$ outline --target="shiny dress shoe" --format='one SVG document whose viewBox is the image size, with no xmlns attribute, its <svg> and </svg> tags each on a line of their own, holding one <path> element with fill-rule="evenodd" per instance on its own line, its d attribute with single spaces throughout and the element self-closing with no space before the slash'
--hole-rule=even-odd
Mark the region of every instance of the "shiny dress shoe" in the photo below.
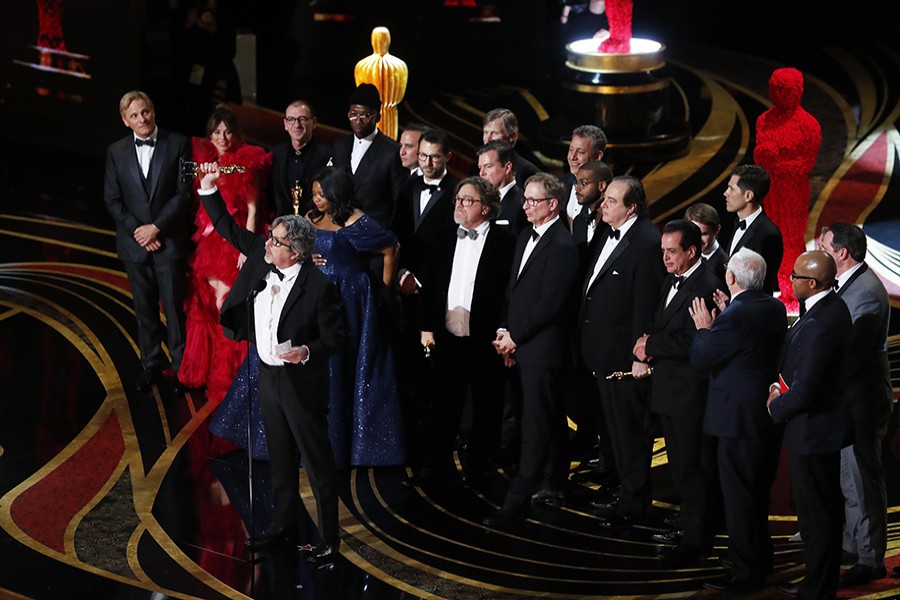
<svg viewBox="0 0 900 600">
<path fill-rule="evenodd" d="M 662 559 L 669 562 L 684 565 L 695 563 L 703 559 L 706 553 L 702 549 L 684 545 L 678 545 L 674 547 L 667 547 L 662 549 L 659 554 Z"/>
<path fill-rule="evenodd" d="M 482 522 L 485 526 L 492 527 L 504 527 L 520 523 L 525 520 L 527 513 L 526 507 L 520 508 L 515 508 L 505 507 L 484 518 Z"/>
<path fill-rule="evenodd" d="M 790 597 L 797 597 L 799 588 L 799 583 L 786 583 L 775 587 L 780 592 Z"/>
<path fill-rule="evenodd" d="M 852 586 L 863 585 L 875 580 L 884 578 L 887 574 L 885 566 L 877 567 L 871 567 L 860 564 L 856 564 L 851 568 L 840 576 L 839 583 L 840 586 Z"/>
<path fill-rule="evenodd" d="M 680 528 L 680 513 L 676 513 L 666 516 L 663 520 L 664 524 L 670 527 L 675 528 Z"/>
<path fill-rule="evenodd" d="M 160 376 L 159 371 L 151 369 L 144 370 L 142 374 L 134 384 L 135 390 L 140 393 L 149 391 L 153 385 L 157 382 Z"/>
<path fill-rule="evenodd" d="M 632 516 L 614 513 L 606 518 L 600 519 L 598 523 L 599 526 L 604 529 L 611 530 L 625 529 L 631 526 L 635 523 L 635 518 Z"/>
<path fill-rule="evenodd" d="M 307 558 L 308 562 L 318 565 L 326 565 L 334 562 L 339 554 L 336 547 L 322 542 L 313 548 Z"/>
<path fill-rule="evenodd" d="M 651 537 L 654 541 L 667 544 L 676 544 L 680 541 L 684 534 L 684 530 L 679 529 L 666 532 L 653 534 Z"/>
<path fill-rule="evenodd" d="M 547 489 L 540 489 L 531 496 L 531 504 L 540 504 L 555 507 L 561 507 L 565 502 L 565 493 L 561 491 L 555 491 Z"/>
<path fill-rule="evenodd" d="M 614 511 L 618 507 L 619 501 L 617 497 L 611 498 L 602 498 L 590 501 L 589 504 L 591 508 L 602 511 Z"/>
<path fill-rule="evenodd" d="M 857 554 L 852 552 L 848 551 L 842 549 L 841 553 L 840 564 L 843 566 L 848 566 L 848 568 L 856 565 L 859 558 Z"/>
<path fill-rule="evenodd" d="M 746 581 L 738 579 L 732 576 L 729 576 L 703 582 L 703 588 L 722 591 L 744 592 L 763 588 L 763 582 Z"/>
<path fill-rule="evenodd" d="M 274 547 L 296 544 L 298 537 L 296 529 L 283 529 L 276 531 L 269 531 L 257 537 L 246 540 L 247 547 L 253 550 L 261 550 Z"/>
</svg>

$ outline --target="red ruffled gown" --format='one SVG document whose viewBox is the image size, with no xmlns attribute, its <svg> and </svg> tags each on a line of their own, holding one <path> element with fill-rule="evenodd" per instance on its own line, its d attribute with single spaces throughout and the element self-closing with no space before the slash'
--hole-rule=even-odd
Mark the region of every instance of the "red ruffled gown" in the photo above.
<svg viewBox="0 0 900 600">
<path fill-rule="evenodd" d="M 207 401 L 218 403 L 224 397 L 246 353 L 246 344 L 229 340 L 223 335 L 214 290 L 207 279 L 218 279 L 229 286 L 233 285 L 238 273 L 237 264 L 239 253 L 213 230 L 207 213 L 197 200 L 196 229 L 192 239 L 197 246 L 189 262 L 187 295 L 185 303 L 186 325 L 186 345 L 179 375 L 181 382 L 192 388 L 206 388 Z M 245 167 L 245 172 L 223 175 L 217 182 L 217 186 L 230 212 L 238 224 L 246 226 L 248 215 L 248 200 L 256 198 L 256 232 L 264 230 L 266 216 L 264 192 L 271 165 L 271 154 L 260 147 L 247 144 L 239 145 L 220 156 L 208 138 L 196 138 L 192 139 L 193 160 L 197 162 L 217 162 L 221 165 L 237 165 Z M 194 184 L 199 188 L 199 178 Z"/>
</svg>

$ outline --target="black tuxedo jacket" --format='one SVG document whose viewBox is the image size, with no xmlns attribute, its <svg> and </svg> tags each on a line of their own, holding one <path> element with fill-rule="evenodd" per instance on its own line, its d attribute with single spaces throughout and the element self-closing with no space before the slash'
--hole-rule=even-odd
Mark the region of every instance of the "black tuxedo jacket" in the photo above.
<svg viewBox="0 0 900 600">
<path fill-rule="evenodd" d="M 506 230 L 491 223 L 477 267 L 470 313 L 470 337 L 478 343 L 483 343 L 485 350 L 493 351 L 491 343 L 496 337 L 496 330 L 501 318 L 516 239 Z M 457 241 L 456 226 L 443 231 L 438 238 L 423 287 L 423 308 L 420 327 L 425 331 L 441 331 L 445 326 L 448 293 Z"/>
<path fill-rule="evenodd" d="M 764 292 L 751 290 L 740 293 L 721 314 L 716 317 L 711 328 L 696 331 L 691 348 L 691 362 L 695 369 L 709 371 L 710 379 L 704 422 L 704 431 L 711 435 L 726 438 L 756 438 L 769 436 L 775 426 L 765 407 L 769 385 L 777 380 L 777 360 L 787 329 L 787 320 L 784 304 Z"/>
<path fill-rule="evenodd" d="M 707 372 L 695 370 L 691 365 L 690 358 L 691 345 L 697 330 L 689 313 L 689 309 L 694 298 L 702 298 L 710 310 L 715 306 L 712 297 L 720 282 L 706 264 L 701 264 L 680 286 L 669 304 L 665 307 L 665 301 L 674 279 L 671 275 L 665 278 L 661 287 L 660 301 L 654 325 L 648 330 L 649 335 L 646 346 L 646 353 L 653 358 L 651 362 L 653 367 L 651 397 L 651 410 L 655 413 L 679 417 L 693 417 L 702 418 L 705 409 L 709 377 Z"/>
<path fill-rule="evenodd" d="M 307 261 L 302 267 L 287 299 L 280 317 L 277 335 L 280 342 L 290 340 L 293 346 L 306 345 L 309 349 L 309 361 L 305 364 L 285 364 L 286 369 L 298 397 L 310 400 L 323 409 L 328 407 L 329 356 L 339 350 L 346 338 L 339 296 L 328 278 Z M 247 259 L 222 307 L 221 320 L 226 336 L 234 340 L 255 339 L 255 328 L 252 321 L 248 321 L 248 299 L 270 270 L 270 264 L 265 261 L 265 239 L 239 226 L 230 215 L 220 193 L 200 197 L 218 234 L 245 255 Z"/>
<path fill-rule="evenodd" d="M 581 270 L 582 275 L 587 263 L 594 254 L 598 245 L 605 242 L 608 236 L 608 226 L 601 220 L 597 221 L 595 232 L 589 243 L 587 239 L 588 221 L 588 215 L 583 212 L 579 212 L 573 220 L 573 227 L 572 232 L 573 238 L 579 251 Z"/>
<path fill-rule="evenodd" d="M 270 184 L 270 196 L 275 217 L 279 216 L 293 214 L 293 198 L 291 190 L 296 182 L 288 179 L 288 162 L 294 151 L 290 141 L 272 147 L 272 164 Z M 304 216 L 312 207 L 312 194 L 311 185 L 316 174 L 327 165 L 332 156 L 332 149 L 328 146 L 320 144 L 313 139 L 302 149 L 302 158 L 303 170 L 300 182 L 302 189 L 299 214 Z"/>
<path fill-rule="evenodd" d="M 613 371 L 630 371 L 634 357 L 632 351 L 636 340 L 651 328 L 659 301 L 661 283 L 666 273 L 661 259 L 660 233 L 646 217 L 639 217 L 619 242 L 594 282 L 589 286 L 590 279 L 606 240 L 605 229 L 595 234 L 604 236 L 597 244 L 592 258 L 588 261 L 581 287 L 579 318 L 580 348 L 585 365 L 600 376 Z"/>
<path fill-rule="evenodd" d="M 784 252 L 781 230 L 762 212 L 747 229 L 735 248 L 734 252 L 744 247 L 759 253 L 766 261 L 767 270 L 763 290 L 770 294 L 774 293 L 777 283 L 777 275 L 780 268 Z M 722 245 L 727 254 L 730 249 L 737 224 L 735 220 L 734 227 Z"/>
<path fill-rule="evenodd" d="M 423 277 L 432 252 L 442 231 L 453 225 L 454 197 L 456 181 L 447 173 L 442 180 L 439 189 L 433 192 L 424 212 L 420 212 L 420 195 L 424 185 L 424 180 L 422 175 L 409 179 L 402 185 L 398 199 L 397 209 L 391 227 L 397 236 L 400 246 L 398 266 L 414 273 L 423 284 Z"/>
<path fill-rule="evenodd" d="M 562 217 L 540 237 L 519 275 L 519 269 L 526 245 L 530 238 L 532 229 L 525 230 L 519 235 L 513 256 L 507 293 L 508 305 L 504 326 L 517 346 L 515 356 L 523 368 L 546 367 L 559 367 L 570 354 L 568 332 L 565 322 L 564 314 L 571 287 L 574 283 L 577 271 L 577 250 Z"/>
<path fill-rule="evenodd" d="M 725 274 L 729 257 L 721 243 L 717 249 L 705 262 L 707 266 L 721 282 L 720 290 L 727 291 L 727 288 L 725 284 Z"/>
<path fill-rule="evenodd" d="M 160 229 L 159 238 L 163 246 L 153 254 L 162 259 L 178 259 L 186 257 L 190 250 L 190 181 L 181 181 L 179 159 L 190 160 L 190 142 L 186 136 L 159 129 L 148 176 L 149 194 L 145 186 L 134 144 L 134 135 L 130 134 L 109 146 L 107 153 L 104 187 L 104 202 L 116 225 L 116 245 L 119 258 L 124 261 L 138 263 L 148 261 L 150 254 L 133 239 L 134 231 L 140 226 L 153 223 Z"/>
<path fill-rule="evenodd" d="M 511 188 L 501 200 L 501 208 L 500 213 L 494 223 L 498 226 L 504 228 L 512 233 L 516 238 L 523 229 L 531 228 L 523 209 L 523 189 L 517 179 L 516 185 Z"/>
<path fill-rule="evenodd" d="M 398 196 L 400 185 L 409 175 L 409 171 L 402 166 L 399 156 L 399 144 L 389 137 L 379 132 L 361 161 L 355 174 L 351 171 L 350 160 L 354 138 L 353 134 L 337 139 L 334 145 L 333 166 L 342 169 L 351 176 L 354 182 L 356 195 L 355 206 L 386 227 L 390 226 L 394 212 L 395 200 Z"/>
<path fill-rule="evenodd" d="M 779 372 L 790 390 L 772 400 L 769 411 L 776 423 L 785 422 L 784 446 L 791 454 L 806 455 L 835 452 L 852 443 L 853 423 L 846 388 L 846 372 L 844 367 L 847 343 L 852 334 L 852 321 L 846 304 L 833 291 L 809 309 L 789 330 L 784 341 L 779 362 Z"/>
<path fill-rule="evenodd" d="M 518 152 L 514 151 L 513 169 L 515 173 L 515 177 L 518 185 L 524 189 L 527 179 L 533 175 L 541 171 L 535 164 L 521 156 Z"/>
</svg>

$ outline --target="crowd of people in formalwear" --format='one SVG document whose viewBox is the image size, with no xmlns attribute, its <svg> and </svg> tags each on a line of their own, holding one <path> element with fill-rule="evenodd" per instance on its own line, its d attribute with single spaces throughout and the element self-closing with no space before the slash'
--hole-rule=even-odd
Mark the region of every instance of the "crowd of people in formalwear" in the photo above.
<svg viewBox="0 0 900 600">
<path fill-rule="evenodd" d="M 768 529 L 769 498 L 782 448 L 787 454 L 807 571 L 799 585 L 778 588 L 800 598 L 833 598 L 838 585 L 862 584 L 885 575 L 887 505 L 881 449 L 893 408 L 886 350 L 890 304 L 884 287 L 866 264 L 866 236 L 857 225 L 835 223 L 794 263 L 791 282 L 802 312 L 789 328 L 784 305 L 772 296 L 783 252 L 781 234 L 763 211 L 770 178 L 759 165 L 738 165 L 729 175 L 724 192 L 728 223 L 709 204 L 697 203 L 659 228 L 650 221 L 643 182 L 605 165 L 606 135 L 593 124 L 573 129 L 564 178 L 542 172 L 515 151 L 519 122 L 507 108 L 487 112 L 473 174 L 459 181 L 447 169 L 452 156 L 446 132 L 414 124 L 403 129 L 398 143 L 378 131 L 381 100 L 375 87 L 362 83 L 349 97 L 349 133 L 329 148 L 315 140 L 316 114 L 308 101 L 289 104 L 283 122 L 290 141 L 275 147 L 264 162 L 270 181 L 231 199 L 223 160 L 238 161 L 239 129 L 225 114 L 211 120 L 209 152 L 200 156 L 195 142 L 197 204 L 192 208 L 190 179 L 180 177 L 178 160 L 192 158 L 188 138 L 157 128 L 152 101 L 142 92 L 128 92 L 120 103 L 120 116 L 133 133 L 109 147 L 104 198 L 117 226 L 117 247 L 132 288 L 143 374 L 136 378 L 137 391 L 204 383 L 181 378 L 180 367 L 209 357 L 185 357 L 185 295 L 192 217 L 198 249 L 212 235 L 230 247 L 224 276 L 192 267 L 193 287 L 218 308 L 225 337 L 253 342 L 241 386 L 259 400 L 259 423 L 249 424 L 266 438 L 277 508 L 270 528 L 247 542 L 257 549 L 291 542 L 298 536 L 298 468 L 300 457 L 316 499 L 320 540 L 309 560 L 328 564 L 338 552 L 337 489 L 339 474 L 354 466 L 408 466 L 405 486 L 439 485 L 452 469 L 457 448 L 470 486 L 501 466 L 512 476 L 503 505 L 483 519 L 486 527 L 515 528 L 536 504 L 559 506 L 571 500 L 568 415 L 596 443 L 595 474 L 604 482 L 590 506 L 604 529 L 620 529 L 655 520 L 650 472 L 654 437 L 661 431 L 680 510 L 665 518 L 670 530 L 653 534 L 663 562 L 685 566 L 709 556 L 722 523 L 728 536 L 727 576 L 703 584 L 715 590 L 745 591 L 763 587 L 774 566 Z M 218 412 L 235 414 L 247 399 L 229 392 Z M 466 398 L 472 401 L 464 448 L 459 443 Z M 841 575 L 841 550 L 857 555 L 857 563 Z M 246 409 L 242 421 L 225 426 L 246 437 Z"/>
</svg>

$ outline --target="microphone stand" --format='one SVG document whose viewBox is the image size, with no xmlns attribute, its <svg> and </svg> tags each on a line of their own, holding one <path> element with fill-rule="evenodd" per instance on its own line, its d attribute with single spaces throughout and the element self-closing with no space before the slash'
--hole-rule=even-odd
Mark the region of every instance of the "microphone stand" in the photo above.
<svg viewBox="0 0 900 600">
<path fill-rule="evenodd" d="M 248 385 L 247 394 L 247 442 L 249 510 L 248 526 L 250 538 L 248 546 L 250 554 L 254 556 L 256 552 L 253 542 L 255 537 L 254 516 L 253 470 L 253 460 L 252 447 L 253 443 L 252 404 L 252 392 L 250 358 L 251 344 L 250 339 L 250 328 L 255 326 L 252 309 L 254 301 L 260 291 L 267 285 L 264 277 L 251 291 L 246 300 L 247 322 L 247 349 L 246 372 Z M 250 583 L 250 598 L 254 596 L 255 576 L 251 572 Z M 251 556 L 250 565 L 256 564 L 255 557 Z"/>
</svg>

